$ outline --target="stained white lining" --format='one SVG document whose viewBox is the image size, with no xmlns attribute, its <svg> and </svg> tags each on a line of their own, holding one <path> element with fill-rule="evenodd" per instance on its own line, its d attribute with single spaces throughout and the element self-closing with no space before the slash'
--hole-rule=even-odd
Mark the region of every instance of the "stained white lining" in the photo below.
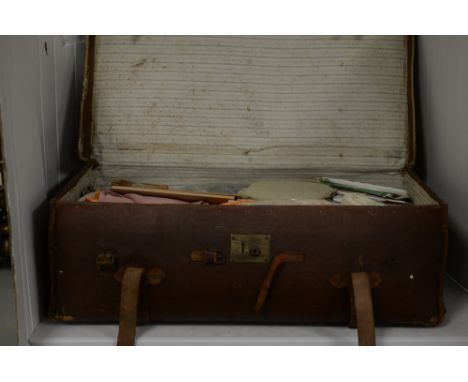
<svg viewBox="0 0 468 382">
<path fill-rule="evenodd" d="M 221 37 L 145 36 L 139 37 L 99 36 L 96 41 L 93 117 L 93 157 L 103 165 L 252 169 L 293 169 L 367 171 L 401 170 L 407 162 L 408 150 L 407 99 L 407 54 L 405 37 L 399 36 L 287 36 L 243 36 Z"/>
</svg>

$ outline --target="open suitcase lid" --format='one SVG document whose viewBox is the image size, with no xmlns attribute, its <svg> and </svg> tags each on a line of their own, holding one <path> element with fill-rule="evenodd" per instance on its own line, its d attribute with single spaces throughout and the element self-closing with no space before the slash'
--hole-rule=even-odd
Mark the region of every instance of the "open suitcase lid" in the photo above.
<svg viewBox="0 0 468 382">
<path fill-rule="evenodd" d="M 412 71 L 413 59 L 413 39 L 402 36 L 219 36 L 127 36 L 100 36 L 89 38 L 81 117 L 80 152 L 83 159 L 95 159 L 103 165 L 214 168 L 295 168 L 319 170 L 390 171 L 413 166 L 415 150 Z"/>
</svg>

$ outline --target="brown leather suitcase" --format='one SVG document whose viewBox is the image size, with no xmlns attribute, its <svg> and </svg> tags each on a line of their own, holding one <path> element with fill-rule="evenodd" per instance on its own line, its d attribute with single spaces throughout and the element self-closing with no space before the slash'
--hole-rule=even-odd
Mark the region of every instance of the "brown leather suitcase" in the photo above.
<svg viewBox="0 0 468 382">
<path fill-rule="evenodd" d="M 415 156 L 413 81 L 413 39 L 399 36 L 317 37 L 308 36 L 200 37 L 89 37 L 81 119 L 80 154 L 86 163 L 82 171 L 51 202 L 50 237 L 51 319 L 70 322 L 120 322 L 119 343 L 130 344 L 134 339 L 136 323 L 232 323 L 357 325 L 360 344 L 374 344 L 374 325 L 438 325 L 444 317 L 443 290 L 447 241 L 447 206 L 411 172 Z M 161 183 L 193 190 L 231 192 L 255 179 L 312 179 L 321 174 L 407 188 L 414 202 L 410 205 L 360 206 L 259 205 L 255 206 L 107 204 L 78 202 L 80 196 L 120 178 Z"/>
</svg>

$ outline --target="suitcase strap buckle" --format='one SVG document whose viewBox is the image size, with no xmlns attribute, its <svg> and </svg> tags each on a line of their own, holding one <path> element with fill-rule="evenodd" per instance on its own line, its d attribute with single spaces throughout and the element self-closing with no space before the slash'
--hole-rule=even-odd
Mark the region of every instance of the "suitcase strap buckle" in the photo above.
<svg viewBox="0 0 468 382">
<path fill-rule="evenodd" d="M 201 262 L 206 264 L 219 265 L 223 265 L 225 262 L 225 258 L 221 250 L 195 250 L 191 252 L 190 258 L 192 262 Z"/>
<path fill-rule="evenodd" d="M 99 253 L 96 258 L 96 267 L 100 276 L 112 278 L 121 284 L 119 327 L 117 345 L 134 345 L 135 339 L 138 316 L 138 307 L 141 284 L 152 286 L 158 286 L 163 282 L 166 276 L 163 270 L 158 267 L 147 269 L 136 266 L 119 266 L 116 255 L 109 253 Z"/>
</svg>

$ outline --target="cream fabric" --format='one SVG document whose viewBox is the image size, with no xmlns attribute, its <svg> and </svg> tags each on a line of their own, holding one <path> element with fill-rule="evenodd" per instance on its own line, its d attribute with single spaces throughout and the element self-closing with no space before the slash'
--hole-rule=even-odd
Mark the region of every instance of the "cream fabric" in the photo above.
<svg viewBox="0 0 468 382">
<path fill-rule="evenodd" d="M 402 36 L 252 36 L 207 36 L 195 37 L 145 36 L 139 37 L 99 36 L 96 43 L 93 116 L 93 157 L 103 165 L 238 169 L 297 169 L 367 171 L 399 170 L 404 167 L 408 157 L 407 78 L 407 55 L 406 38 Z"/>
</svg>

